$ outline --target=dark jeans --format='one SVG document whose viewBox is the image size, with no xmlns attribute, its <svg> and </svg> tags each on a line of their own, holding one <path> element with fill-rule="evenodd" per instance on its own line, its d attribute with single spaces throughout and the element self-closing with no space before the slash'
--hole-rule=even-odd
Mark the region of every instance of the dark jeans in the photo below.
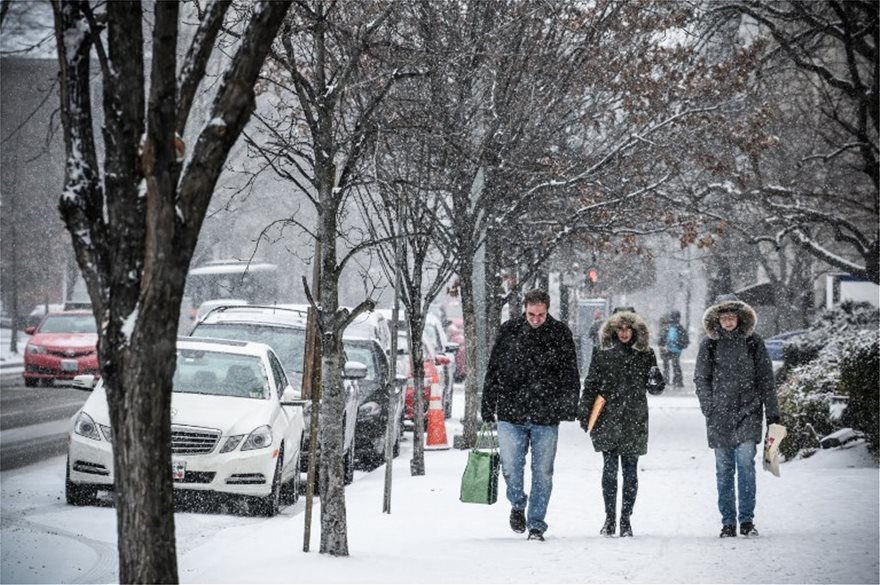
<svg viewBox="0 0 880 585">
<path fill-rule="evenodd" d="M 603 451 L 604 464 L 603 464 L 602 487 L 606 516 L 616 516 L 616 505 L 618 486 L 617 474 L 619 466 L 622 466 L 623 486 L 621 516 L 628 516 L 632 514 L 638 490 L 638 477 L 637 472 L 638 456 L 626 456 L 613 452 Z"/>
<path fill-rule="evenodd" d="M 680 353 L 674 353 L 666 351 L 661 351 L 661 357 L 663 362 L 664 376 L 664 380 L 668 383 L 670 383 L 670 365 L 674 374 L 670 385 L 679 387 L 683 386 L 683 379 L 680 361 Z"/>
</svg>

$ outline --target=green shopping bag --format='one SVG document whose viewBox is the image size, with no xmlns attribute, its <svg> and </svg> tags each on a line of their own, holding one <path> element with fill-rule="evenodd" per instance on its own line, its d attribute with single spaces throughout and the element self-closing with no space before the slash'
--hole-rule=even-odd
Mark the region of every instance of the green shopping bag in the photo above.
<svg viewBox="0 0 880 585">
<path fill-rule="evenodd" d="M 460 501 L 466 503 L 493 504 L 497 501 L 498 489 L 498 478 L 500 467 L 500 457 L 494 440 L 490 442 L 491 447 L 487 449 L 477 448 L 487 443 L 483 440 L 488 431 L 488 426 L 484 423 L 478 435 L 475 447 L 470 450 L 466 467 L 461 482 Z"/>
</svg>

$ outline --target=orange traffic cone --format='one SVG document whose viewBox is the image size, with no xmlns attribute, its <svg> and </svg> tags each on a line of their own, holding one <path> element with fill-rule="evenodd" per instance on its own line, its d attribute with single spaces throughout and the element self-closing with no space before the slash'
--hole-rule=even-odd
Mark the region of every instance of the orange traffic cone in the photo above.
<svg viewBox="0 0 880 585">
<path fill-rule="evenodd" d="M 444 412 L 442 402 L 442 390 L 439 383 L 432 383 L 429 407 L 427 414 L 427 433 L 425 449 L 437 450 L 450 449 L 446 432 Z"/>
</svg>

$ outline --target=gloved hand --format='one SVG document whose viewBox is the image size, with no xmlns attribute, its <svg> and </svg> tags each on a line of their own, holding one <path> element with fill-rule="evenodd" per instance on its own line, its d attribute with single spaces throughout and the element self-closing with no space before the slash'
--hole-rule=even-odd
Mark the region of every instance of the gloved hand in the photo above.
<svg viewBox="0 0 880 585">
<path fill-rule="evenodd" d="M 767 424 L 768 426 L 772 424 L 781 424 L 780 422 L 780 418 L 779 416 L 775 416 L 773 417 L 767 417 Z"/>
<path fill-rule="evenodd" d="M 647 388 L 649 393 L 653 395 L 658 395 L 662 393 L 665 388 L 665 381 L 663 375 L 657 366 L 652 366 L 649 372 L 648 379 L 648 384 Z"/>
</svg>

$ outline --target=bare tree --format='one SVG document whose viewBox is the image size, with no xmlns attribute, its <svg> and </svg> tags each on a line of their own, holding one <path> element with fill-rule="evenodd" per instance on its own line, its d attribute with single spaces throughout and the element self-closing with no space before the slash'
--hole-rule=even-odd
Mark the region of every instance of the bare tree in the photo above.
<svg viewBox="0 0 880 585">
<path fill-rule="evenodd" d="M 339 281 L 348 263 L 372 242 L 356 238 L 358 233 L 344 222 L 351 207 L 352 189 L 363 182 L 363 160 L 375 138 L 375 115 L 394 83 L 410 74 L 406 69 L 385 67 L 394 40 L 387 37 L 397 16 L 398 2 L 339 2 L 324 0 L 305 0 L 298 2 L 282 32 L 283 50 L 272 54 L 272 71 L 267 80 L 278 97 L 278 116 L 264 116 L 260 136 L 251 137 L 252 149 L 274 173 L 290 183 L 295 193 L 311 202 L 317 214 L 317 227 L 303 225 L 296 217 L 281 220 L 298 226 L 318 242 L 319 283 L 313 299 L 318 310 L 321 349 L 320 482 L 322 489 L 320 552 L 343 556 L 348 554 L 342 454 L 344 397 L 341 377 L 342 330 L 358 311 L 374 306 L 370 298 L 352 311 L 339 306 Z"/>
<path fill-rule="evenodd" d="M 468 5 L 466 11 L 430 3 L 422 6 L 420 34 L 424 36 L 428 55 L 440 55 L 429 69 L 438 150 L 446 154 L 448 247 L 456 261 L 464 314 L 469 376 L 466 382 L 465 443 L 475 440 L 478 387 L 477 343 L 491 343 L 491 323 L 487 335 L 478 338 L 474 306 L 474 260 L 483 243 L 488 244 L 486 272 L 495 287 L 489 289 L 492 324 L 506 299 L 547 271 L 547 261 L 556 249 L 589 232 L 618 237 L 623 248 L 636 236 L 670 228 L 670 223 L 650 195 L 682 173 L 677 161 L 684 124 L 712 110 L 722 99 L 711 85 L 700 78 L 701 64 L 691 73 L 686 66 L 694 51 L 665 37 L 683 34 L 691 16 L 687 5 L 652 2 L 606 2 L 589 5 L 499 1 Z M 510 248 L 506 259 L 491 249 Z"/>
<path fill-rule="evenodd" d="M 193 98 L 205 76 L 205 69 L 230 4 L 222 1 L 208 3 L 183 62 L 177 62 L 181 4 L 161 1 L 153 5 L 150 61 L 144 51 L 145 15 L 141 2 L 55 1 L 53 5 L 61 84 L 60 99 L 67 159 L 64 188 L 59 205 L 93 304 L 98 327 L 101 374 L 106 385 L 113 434 L 120 582 L 166 583 L 178 581 L 176 557 L 171 470 L 170 408 L 178 319 L 186 275 L 205 212 L 227 156 L 253 110 L 255 81 L 290 2 L 259 2 L 249 7 L 250 17 L 238 27 L 240 36 L 210 109 L 186 158 L 182 138 L 189 122 Z M 92 103 L 90 88 L 94 55 L 103 87 L 101 106 Z M 103 109 L 103 153 L 93 133 L 96 108 Z"/>
<path fill-rule="evenodd" d="M 869 0 L 805 2 L 793 1 L 763 2 L 740 0 L 711 4 L 708 13 L 712 32 L 739 25 L 741 47 L 732 57 L 752 72 L 744 106 L 727 122 L 727 146 L 708 158 L 714 172 L 703 184 L 705 189 L 734 200 L 746 199 L 764 208 L 763 234 L 756 234 L 780 247 L 789 240 L 831 267 L 880 283 L 880 241 L 877 222 L 880 217 L 880 159 L 878 87 L 878 4 Z"/>
</svg>

